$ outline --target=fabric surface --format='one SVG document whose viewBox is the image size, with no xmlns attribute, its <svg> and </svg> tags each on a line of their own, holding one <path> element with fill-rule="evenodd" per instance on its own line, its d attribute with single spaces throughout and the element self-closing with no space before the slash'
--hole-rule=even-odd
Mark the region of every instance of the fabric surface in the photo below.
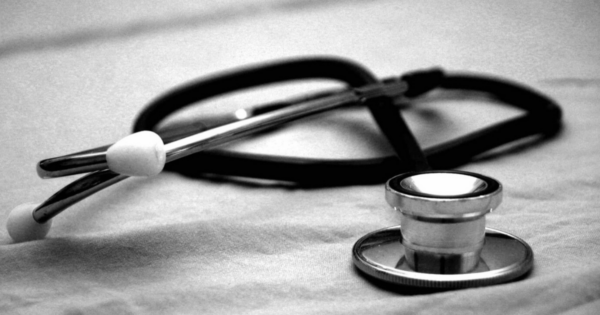
<svg viewBox="0 0 600 315">
<path fill-rule="evenodd" d="M 107 144 L 127 135 L 137 112 L 152 99 L 176 85 L 198 77 L 241 66 L 286 57 L 333 55 L 355 60 L 382 77 L 437 65 L 449 70 L 492 74 L 526 83 L 556 100 L 564 112 L 564 128 L 558 136 L 547 140 L 527 139 L 476 158 L 461 168 L 494 177 L 504 185 L 504 200 L 499 209 L 487 216 L 487 226 L 518 235 L 532 246 L 535 256 L 533 272 L 520 281 L 487 287 L 424 294 L 409 290 L 397 291 L 378 285 L 357 271 L 352 263 L 351 247 L 365 233 L 400 223 L 383 198 L 383 184 L 312 189 L 262 181 L 189 178 L 168 172 L 149 179 L 129 179 L 80 202 L 55 218 L 47 239 L 14 244 L 3 227 L 0 231 L 0 314 L 217 314 L 230 313 L 283 314 L 441 314 L 598 314 L 600 310 L 600 105 L 600 5 L 593 1 L 462 2 L 408 1 L 253 1 L 239 3 L 235 1 L 172 1 L 167 4 L 148 0 L 125 5 L 119 1 L 80 2 L 6 1 L 0 4 L 0 82 L 2 164 L 0 226 L 4 227 L 9 210 L 24 202 L 41 202 L 77 177 L 39 180 L 34 168 L 39 160 Z M 286 128 L 230 146 L 234 150 L 300 156 L 341 158 L 377 156 L 391 152 L 364 109 L 339 111 L 295 123 Z M 426 147 L 518 113 L 489 102 L 431 97 L 404 111 L 418 141 Z M 212 114 L 220 109 L 210 106 L 204 113 Z"/>
</svg>

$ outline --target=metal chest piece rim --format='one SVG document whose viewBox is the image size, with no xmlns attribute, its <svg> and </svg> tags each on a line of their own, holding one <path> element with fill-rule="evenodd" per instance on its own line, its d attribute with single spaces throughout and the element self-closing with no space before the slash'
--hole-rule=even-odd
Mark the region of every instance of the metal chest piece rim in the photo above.
<svg viewBox="0 0 600 315">
<path fill-rule="evenodd" d="M 485 215 L 498 207 L 502 199 L 502 185 L 493 178 L 474 173 L 459 171 L 427 171 L 401 174 L 389 180 L 386 185 L 386 201 L 400 213 L 400 225 L 372 232 L 364 236 L 356 242 L 353 248 L 353 260 L 356 267 L 369 276 L 389 283 L 413 287 L 437 289 L 457 289 L 497 284 L 513 280 L 527 273 L 533 267 L 533 251 L 525 241 L 509 233 L 485 227 Z"/>
<path fill-rule="evenodd" d="M 448 289 L 459 289 L 492 285 L 508 282 L 516 279 L 530 271 L 533 265 L 533 252 L 531 248 L 526 242 L 514 235 L 494 229 L 486 228 L 486 241 L 481 253 L 478 267 L 469 273 L 459 274 L 437 274 L 417 272 L 412 270 L 407 264 L 405 259 L 400 226 L 395 226 L 372 232 L 364 236 L 356 242 L 353 248 L 353 261 L 357 268 L 369 276 L 388 283 L 405 286 L 443 290 Z"/>
</svg>

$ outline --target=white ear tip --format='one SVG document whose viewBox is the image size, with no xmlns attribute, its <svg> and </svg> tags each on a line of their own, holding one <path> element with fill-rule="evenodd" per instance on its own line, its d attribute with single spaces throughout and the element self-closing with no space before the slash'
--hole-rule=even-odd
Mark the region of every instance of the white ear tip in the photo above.
<svg viewBox="0 0 600 315">
<path fill-rule="evenodd" d="M 107 151 L 106 157 L 109 169 L 117 173 L 132 176 L 151 176 L 159 174 L 162 170 L 166 161 L 166 152 L 163 141 L 156 133 L 149 131 L 142 131 L 128 136 L 113 144 Z"/>
<path fill-rule="evenodd" d="M 9 214 L 7 222 L 7 230 L 10 236 L 16 243 L 42 239 L 48 234 L 51 226 L 51 221 L 41 224 L 34 220 L 33 215 L 33 210 L 35 210 L 39 204 L 22 204 L 13 209 Z"/>
</svg>

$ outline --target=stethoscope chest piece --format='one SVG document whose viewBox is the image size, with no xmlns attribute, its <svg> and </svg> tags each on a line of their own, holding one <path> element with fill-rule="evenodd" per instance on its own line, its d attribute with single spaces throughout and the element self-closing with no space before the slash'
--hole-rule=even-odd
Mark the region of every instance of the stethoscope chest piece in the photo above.
<svg viewBox="0 0 600 315">
<path fill-rule="evenodd" d="M 458 171 L 426 171 L 403 174 L 390 179 L 386 186 L 386 201 L 400 213 L 400 226 L 392 227 L 372 232 L 364 236 L 356 242 L 353 248 L 353 260 L 356 266 L 366 274 L 383 281 L 399 285 L 438 289 L 456 289 L 497 284 L 513 280 L 527 273 L 533 267 L 533 253 L 530 246 L 521 239 L 511 234 L 485 227 L 485 215 L 496 208 L 502 201 L 502 187 L 499 182 L 491 178 L 473 173 Z"/>
</svg>

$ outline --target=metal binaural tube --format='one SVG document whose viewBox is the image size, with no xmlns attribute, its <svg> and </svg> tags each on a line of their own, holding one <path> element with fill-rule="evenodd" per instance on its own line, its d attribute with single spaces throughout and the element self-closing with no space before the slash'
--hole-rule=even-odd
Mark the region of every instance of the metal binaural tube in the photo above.
<svg viewBox="0 0 600 315">
<path fill-rule="evenodd" d="M 166 162 L 170 162 L 198 152 L 216 147 L 236 140 L 240 138 L 278 125 L 329 110 L 353 104 L 363 103 L 374 97 L 395 97 L 400 96 L 408 89 L 405 82 L 399 80 L 397 81 L 371 85 L 356 89 L 349 90 L 315 99 L 307 100 L 296 105 L 282 108 L 195 134 L 188 137 L 165 144 Z M 85 151 L 81 154 L 74 154 L 61 157 L 72 164 L 77 164 L 79 168 L 95 172 L 85 176 L 66 186 L 37 207 L 33 212 L 34 220 L 40 223 L 46 222 L 70 206 L 103 189 L 123 180 L 130 176 L 118 174 L 107 169 L 106 154 L 100 148 Z"/>
<path fill-rule="evenodd" d="M 37 207 L 33 212 L 33 216 L 34 220 L 40 223 L 45 223 L 58 214 L 70 206 L 103 189 L 130 177 L 126 175 L 121 175 L 108 170 L 102 170 L 90 174 L 83 177 L 66 186 L 62 189 L 53 195 Z"/>
<path fill-rule="evenodd" d="M 315 100 L 308 101 L 297 105 L 276 110 L 218 127 L 178 140 L 172 142 L 165 145 L 167 153 L 167 162 L 173 161 L 195 153 L 216 147 L 236 140 L 240 138 L 284 123 L 339 107 L 354 103 L 358 103 L 362 102 L 361 98 L 355 93 L 349 91 Z"/>
<path fill-rule="evenodd" d="M 357 88 L 323 93 L 290 100 L 280 104 L 263 105 L 256 108 L 258 115 L 239 117 L 229 120 L 227 124 L 217 126 L 208 130 L 187 132 L 182 135 L 162 138 L 166 144 L 168 162 L 197 152 L 213 148 L 240 138 L 290 121 L 336 108 L 353 104 L 361 104 L 370 99 L 383 96 L 392 98 L 401 96 L 409 89 L 405 81 L 393 79 Z M 106 151 L 111 145 L 107 145 L 93 149 L 40 161 L 37 166 L 37 173 L 42 178 L 52 178 L 85 173 L 107 169 Z"/>
</svg>

